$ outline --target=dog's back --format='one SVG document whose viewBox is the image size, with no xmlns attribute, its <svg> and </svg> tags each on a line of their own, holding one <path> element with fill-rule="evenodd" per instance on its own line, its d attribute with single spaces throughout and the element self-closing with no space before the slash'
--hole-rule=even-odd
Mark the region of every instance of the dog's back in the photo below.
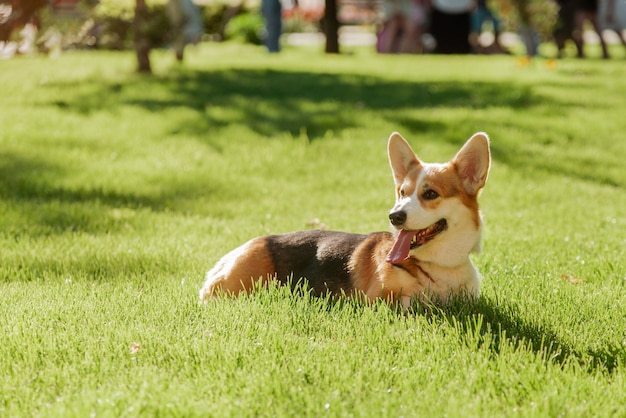
<svg viewBox="0 0 626 418">
<path fill-rule="evenodd" d="M 275 235 L 266 237 L 266 251 L 271 254 L 277 278 L 281 282 L 293 276 L 293 281 L 296 282 L 302 278 L 306 279 L 310 287 L 318 294 L 329 292 L 335 294 L 340 294 L 342 290 L 353 288 L 348 265 L 355 248 L 365 240 L 367 235 L 356 234 L 332 231 L 319 231 L 315 230 L 295 232 L 282 235 Z"/>
<path fill-rule="evenodd" d="M 213 269 L 207 272 L 205 284 L 201 291 L 201 298 L 204 299 L 212 295 L 217 289 L 236 294 L 240 291 L 249 291 L 259 280 L 262 284 L 273 278 L 282 283 L 290 282 L 294 286 L 305 279 L 308 286 L 318 294 L 330 293 L 338 295 L 354 287 L 349 266 L 350 261 L 355 249 L 369 236 L 367 235 L 333 231 L 309 230 L 277 235 L 272 235 L 255 238 L 224 256 Z"/>
</svg>

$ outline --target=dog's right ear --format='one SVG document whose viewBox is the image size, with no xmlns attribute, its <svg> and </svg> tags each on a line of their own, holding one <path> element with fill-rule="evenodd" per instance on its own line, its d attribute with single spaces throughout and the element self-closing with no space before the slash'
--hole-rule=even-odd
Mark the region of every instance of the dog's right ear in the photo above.
<svg viewBox="0 0 626 418">
<path fill-rule="evenodd" d="M 477 195 L 480 190 L 484 187 L 489 173 L 491 162 L 489 139 L 488 135 L 483 132 L 478 132 L 469 139 L 453 159 L 456 169 L 463 181 L 463 184 L 467 192 L 471 195 Z"/>
<path fill-rule="evenodd" d="M 396 186 L 402 184 L 411 167 L 415 165 L 421 165 L 421 161 L 419 160 L 409 144 L 398 132 L 393 132 L 390 136 L 388 142 L 388 155 Z"/>
</svg>

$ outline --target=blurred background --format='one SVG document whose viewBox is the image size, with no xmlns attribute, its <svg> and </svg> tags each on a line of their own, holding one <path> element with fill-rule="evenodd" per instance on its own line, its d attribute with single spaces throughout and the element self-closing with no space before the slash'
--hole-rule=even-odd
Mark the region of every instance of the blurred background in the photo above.
<svg viewBox="0 0 626 418">
<path fill-rule="evenodd" d="M 270 52 L 280 52 L 280 45 L 323 45 L 327 53 L 339 53 L 342 45 L 360 45 L 374 48 L 380 53 L 520 54 L 530 56 L 541 54 L 556 57 L 567 55 L 568 47 L 576 56 L 585 57 L 584 44 L 601 44 L 604 59 L 609 57 L 605 44 L 624 43 L 624 29 L 626 25 L 626 0 L 583 1 L 579 0 L 270 0 L 0 0 L 0 57 L 5 58 L 33 54 L 49 54 L 53 56 L 69 49 L 99 49 L 116 50 L 135 49 L 138 54 L 148 54 L 151 48 L 174 48 L 179 59 L 183 60 L 183 49 L 186 44 L 201 42 L 221 42 L 231 40 L 267 46 Z M 541 49 L 544 44 L 552 45 L 546 52 Z"/>
</svg>

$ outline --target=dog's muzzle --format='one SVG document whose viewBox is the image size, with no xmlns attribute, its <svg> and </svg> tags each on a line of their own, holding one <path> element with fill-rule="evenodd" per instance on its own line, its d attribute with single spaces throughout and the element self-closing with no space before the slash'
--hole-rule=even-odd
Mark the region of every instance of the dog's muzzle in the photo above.
<svg viewBox="0 0 626 418">
<path fill-rule="evenodd" d="M 404 224 L 406 222 L 407 216 L 406 212 L 404 211 L 395 211 L 397 212 L 392 212 L 389 214 L 389 218 L 392 225 L 396 226 L 400 226 Z"/>
</svg>

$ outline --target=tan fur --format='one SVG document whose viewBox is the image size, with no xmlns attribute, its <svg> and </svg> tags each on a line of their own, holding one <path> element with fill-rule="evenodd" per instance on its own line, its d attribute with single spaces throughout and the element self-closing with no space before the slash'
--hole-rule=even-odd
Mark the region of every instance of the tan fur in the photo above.
<svg viewBox="0 0 626 418">
<path fill-rule="evenodd" d="M 425 208 L 435 209 L 442 200 L 429 201 L 422 198 L 421 194 L 429 188 L 434 190 L 445 198 L 457 198 L 461 200 L 462 204 L 472 211 L 474 224 L 478 227 L 480 223 L 479 209 L 477 196 L 469 195 L 466 191 L 460 178 L 459 177 L 454 163 L 447 163 L 437 167 L 429 168 L 428 173 L 418 195 L 421 203 Z"/>
<path fill-rule="evenodd" d="M 212 270 L 207 273 L 207 278 L 211 277 L 213 279 L 209 286 L 205 286 L 200 298 L 205 299 L 218 293 L 222 293 L 236 295 L 242 291 L 250 292 L 255 285 L 265 285 L 269 280 L 275 276 L 275 269 L 271 257 L 266 248 L 264 237 L 258 237 L 249 241 L 245 244 L 232 251 L 219 262 Z"/>
<path fill-rule="evenodd" d="M 410 195 L 414 192 L 417 185 L 416 182 L 419 175 L 423 169 L 422 165 L 412 162 L 411 165 L 407 171 L 403 181 L 397 188 L 396 196 L 401 196 Z"/>
<path fill-rule="evenodd" d="M 390 303 L 399 302 L 406 307 L 413 298 L 423 303 L 432 300 L 443 300 L 454 289 L 446 283 L 436 281 L 428 271 L 433 267 L 414 258 L 408 258 L 399 265 L 393 265 L 384 260 L 393 243 L 391 236 L 381 240 L 379 236 L 372 236 L 356 249 L 350 262 L 349 267 L 355 279 L 353 295 L 365 295 L 368 301 L 373 301 L 380 298 Z M 469 295 L 475 294 L 470 287 L 462 287 Z"/>
<path fill-rule="evenodd" d="M 350 264 L 355 280 L 355 288 L 371 301 L 381 298 L 390 303 L 397 302 L 404 303 L 412 297 L 418 296 L 428 290 L 430 284 L 428 278 L 411 265 L 401 269 L 389 263 L 384 259 L 394 243 L 390 236 L 387 240 L 381 240 L 376 237 L 372 237 L 356 249 Z"/>
</svg>

